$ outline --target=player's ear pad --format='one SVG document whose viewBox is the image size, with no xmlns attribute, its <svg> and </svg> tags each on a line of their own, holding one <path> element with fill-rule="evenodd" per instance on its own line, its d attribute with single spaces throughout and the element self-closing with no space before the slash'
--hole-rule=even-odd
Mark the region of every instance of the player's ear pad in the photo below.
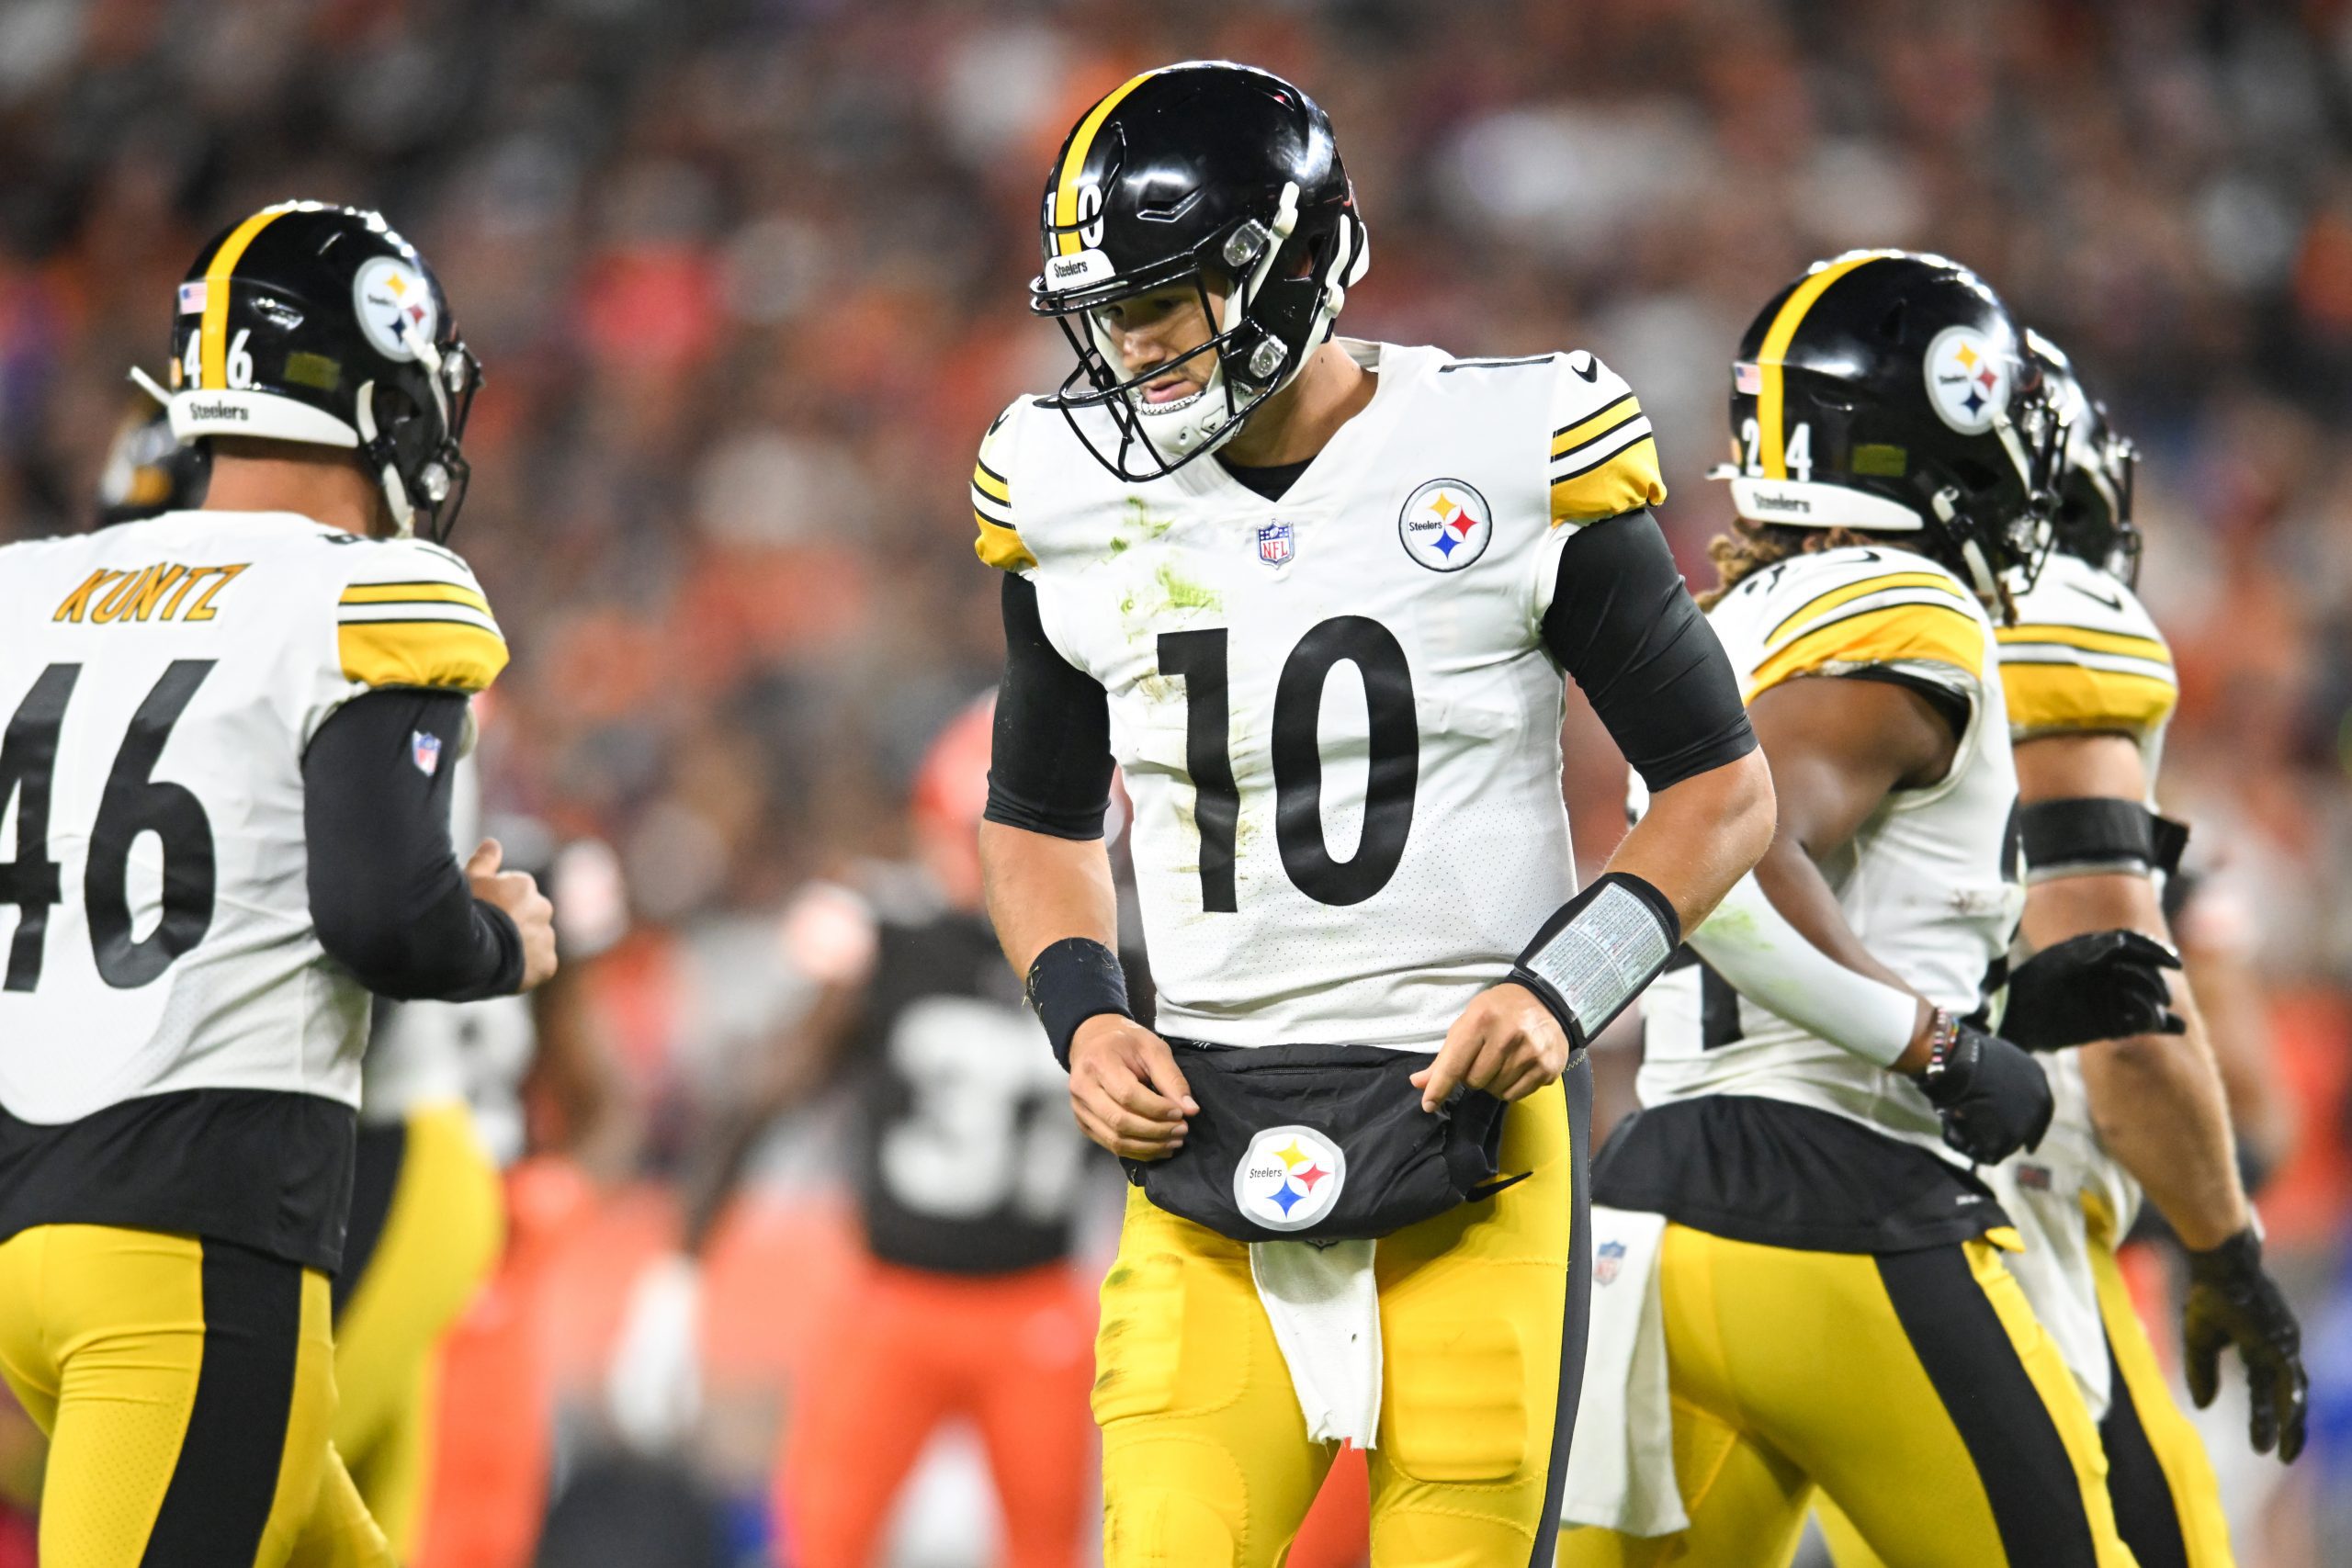
<svg viewBox="0 0 2352 1568">
<path fill-rule="evenodd" d="M 1482 1090 L 1460 1090 L 1435 1112 L 1425 1111 L 1410 1076 L 1431 1065 L 1433 1055 L 1368 1046 L 1310 1044 L 1238 1048 L 1170 1040 L 1199 1113 L 1190 1118 L 1185 1146 L 1166 1159 L 1122 1163 L 1155 1205 L 1238 1241 L 1376 1239 L 1477 1197 L 1497 1176 L 1504 1103 Z"/>
</svg>

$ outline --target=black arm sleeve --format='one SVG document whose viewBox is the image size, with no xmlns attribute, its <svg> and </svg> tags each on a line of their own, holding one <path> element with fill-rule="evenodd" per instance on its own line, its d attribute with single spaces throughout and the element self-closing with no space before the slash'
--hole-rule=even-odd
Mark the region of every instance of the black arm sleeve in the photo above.
<svg viewBox="0 0 2352 1568">
<path fill-rule="evenodd" d="M 1102 838 L 1114 765 L 1110 751 L 1107 694 L 1097 682 L 1067 663 L 1042 629 L 1035 585 L 1018 574 L 1004 574 L 1001 603 L 1008 657 L 995 707 L 987 820 L 1065 839 L 1091 840 Z"/>
<path fill-rule="evenodd" d="M 351 700 L 322 726 L 304 760 L 308 891 L 311 914 L 322 946 L 373 993 L 396 999 L 471 1000 L 517 991 L 524 974 L 520 934 L 504 912 L 474 898 L 448 838 L 452 784 L 469 705 L 461 693 L 386 688 Z M 414 761 L 419 735 L 439 740 L 438 763 L 428 773 Z"/>
<path fill-rule="evenodd" d="M 1690 597 L 1654 516 L 1642 509 L 1585 526 L 1562 548 L 1554 600 L 1542 623 L 1544 646 L 1583 690 L 1621 750 L 1653 793 L 1740 758 L 1757 746 L 1727 656 Z"/>
</svg>

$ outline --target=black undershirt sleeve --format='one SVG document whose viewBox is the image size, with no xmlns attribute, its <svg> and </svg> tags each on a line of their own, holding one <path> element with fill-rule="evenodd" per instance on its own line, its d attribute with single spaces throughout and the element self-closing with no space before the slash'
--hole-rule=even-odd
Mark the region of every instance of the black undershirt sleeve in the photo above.
<svg viewBox="0 0 2352 1568">
<path fill-rule="evenodd" d="M 462 742 L 469 701 L 462 693 L 385 688 L 353 698 L 322 725 L 304 759 L 308 896 L 322 945 L 373 993 L 398 1000 L 470 1000 L 518 991 L 525 968 L 520 935 L 507 914 L 474 897 L 449 840 L 452 781 Z M 420 736 L 438 740 L 437 762 L 429 773 L 416 764 Z"/>
<path fill-rule="evenodd" d="M 1001 599 L 1007 650 L 1004 676 L 996 700 L 986 820 L 1073 840 L 1102 838 L 1114 765 L 1110 751 L 1107 694 L 1099 683 L 1067 662 L 1044 634 L 1035 584 L 1016 574 L 1005 573 Z"/>
<path fill-rule="evenodd" d="M 1653 793 L 1736 760 L 1757 747 L 1728 658 L 1690 595 L 1655 518 L 1645 509 L 1585 525 L 1562 548 L 1554 599 L 1542 622 L 1544 645 L 1582 689 L 1622 751 Z"/>
</svg>

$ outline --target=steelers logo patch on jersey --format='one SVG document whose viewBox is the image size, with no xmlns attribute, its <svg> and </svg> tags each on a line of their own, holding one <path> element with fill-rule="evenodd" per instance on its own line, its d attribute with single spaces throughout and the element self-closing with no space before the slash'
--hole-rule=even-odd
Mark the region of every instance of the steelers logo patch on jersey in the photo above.
<svg viewBox="0 0 2352 1568">
<path fill-rule="evenodd" d="M 1331 1212 L 1345 1180 L 1345 1154 L 1332 1140 L 1304 1125 L 1284 1125 L 1257 1133 L 1236 1168 L 1233 1185 L 1235 1204 L 1244 1217 L 1268 1229 L 1300 1232 L 1311 1227 Z"/>
<path fill-rule="evenodd" d="M 1938 334 L 1929 346 L 1924 371 L 1931 402 L 1946 423 L 1964 434 L 1980 434 L 1991 427 L 1996 417 L 2005 411 L 2012 389 L 2009 360 L 1992 350 L 1984 334 L 1971 327 L 1955 325 Z"/>
<path fill-rule="evenodd" d="M 1476 562 L 1486 550 L 1492 533 L 1491 512 L 1480 492 L 1457 479 L 1440 479 L 1423 484 L 1411 494 L 1399 515 L 1399 538 L 1408 557 L 1431 570 L 1445 572 L 1460 570 Z"/>
<path fill-rule="evenodd" d="M 416 268 L 397 257 L 380 256 L 365 263 L 354 278 L 354 304 L 358 321 L 370 343 L 389 358 L 405 361 L 416 357 L 413 343 L 431 343 L 437 328 L 437 307 L 431 289 Z"/>
</svg>

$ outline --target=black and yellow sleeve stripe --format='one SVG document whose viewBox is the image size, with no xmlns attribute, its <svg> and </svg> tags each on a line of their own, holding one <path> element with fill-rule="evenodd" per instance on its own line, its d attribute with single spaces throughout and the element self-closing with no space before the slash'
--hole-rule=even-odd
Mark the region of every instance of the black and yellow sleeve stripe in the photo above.
<svg viewBox="0 0 2352 1568">
<path fill-rule="evenodd" d="M 1745 701 L 1784 681 L 1834 667 L 1854 667 L 1905 661 L 1929 661 L 1949 665 L 1981 679 L 1986 659 L 1983 624 L 1965 609 L 1956 594 L 1945 595 L 1939 587 L 1880 587 L 1829 604 L 1822 604 L 1842 590 L 1825 594 L 1784 621 L 1743 688 Z"/>
<path fill-rule="evenodd" d="M 1555 431 L 1550 448 L 1550 514 L 1553 525 L 1589 523 L 1662 502 L 1666 497 L 1651 423 L 1629 390 L 1589 416 Z"/>
<path fill-rule="evenodd" d="M 1009 476 L 990 465 L 989 457 L 997 446 L 996 437 L 1008 416 L 1001 416 L 990 428 L 973 473 L 970 491 L 974 516 L 978 530 L 974 551 L 984 563 L 1001 570 L 1019 572 L 1035 568 L 1036 560 L 1022 539 L 1014 522 Z"/>
<path fill-rule="evenodd" d="M 2177 681 L 2169 650 L 2162 639 L 2051 623 L 2029 623 L 1996 629 L 2010 727 L 2018 732 L 2082 731 L 2145 732 L 2165 722 L 2178 700 Z"/>
<path fill-rule="evenodd" d="M 508 661 L 508 650 L 484 595 L 470 584 L 435 578 L 354 583 L 345 589 L 338 604 L 338 652 L 345 678 L 373 687 L 429 687 L 477 693 L 487 689 Z"/>
</svg>

